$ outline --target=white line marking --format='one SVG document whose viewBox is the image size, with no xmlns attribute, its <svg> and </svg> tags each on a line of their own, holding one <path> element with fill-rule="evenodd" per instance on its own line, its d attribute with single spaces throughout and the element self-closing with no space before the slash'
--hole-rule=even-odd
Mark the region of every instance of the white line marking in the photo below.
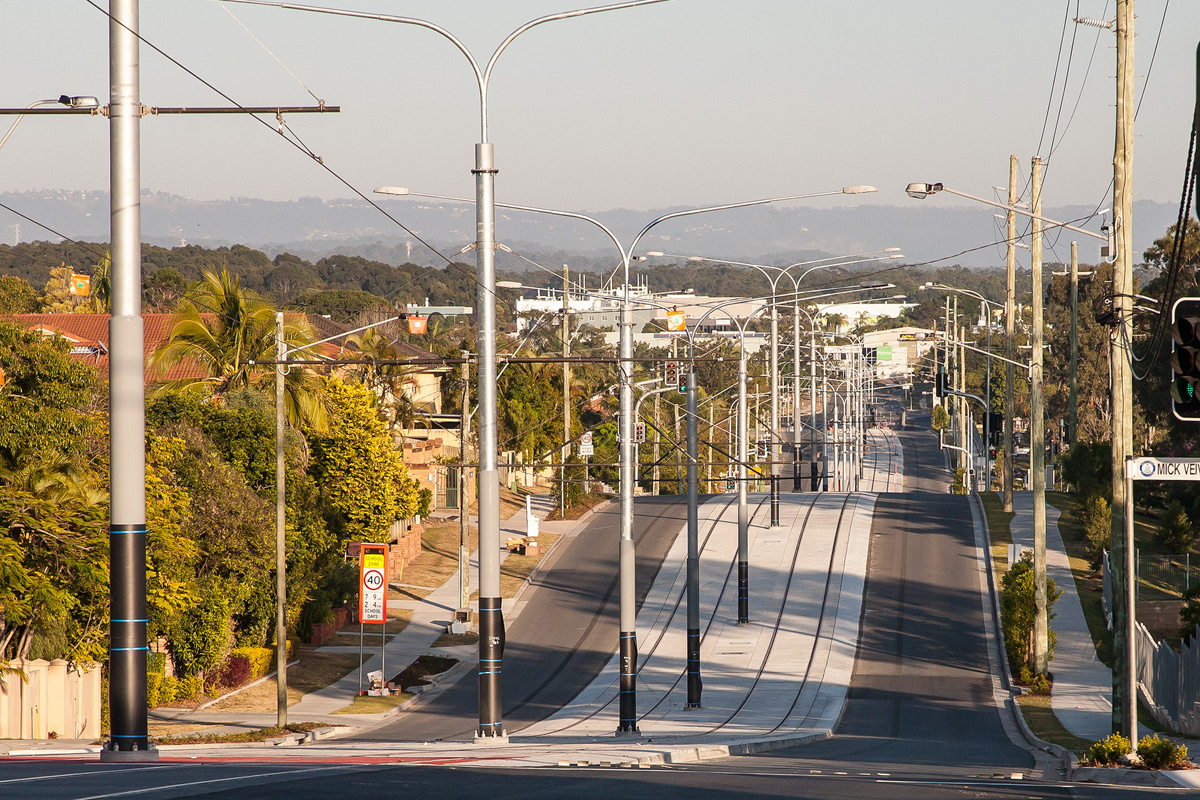
<svg viewBox="0 0 1200 800">
<path fill-rule="evenodd" d="M 195 786 L 227 782 L 252 780 L 280 775 L 299 775 L 307 773 L 353 769 L 358 769 L 358 765 L 294 770 L 284 770 L 275 772 L 250 774 L 217 779 L 213 779 L 135 789 L 77 798 L 76 800 L 101 800 L 105 798 L 121 797 Z"/>
</svg>

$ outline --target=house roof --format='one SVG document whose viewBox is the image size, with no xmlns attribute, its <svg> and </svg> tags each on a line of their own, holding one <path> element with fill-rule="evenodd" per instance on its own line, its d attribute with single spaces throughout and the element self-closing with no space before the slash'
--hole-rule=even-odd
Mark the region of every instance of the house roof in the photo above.
<svg viewBox="0 0 1200 800">
<path fill-rule="evenodd" d="M 31 331 L 37 331 L 46 336 L 60 335 L 71 344 L 71 355 L 79 360 L 94 366 L 103 374 L 107 376 L 109 360 L 109 314 L 50 313 L 35 314 L 0 315 L 0 322 L 11 322 Z M 171 313 L 143 313 L 144 358 L 146 364 L 150 364 L 150 357 L 168 338 L 179 315 Z M 185 361 L 170 368 L 164 376 L 146 369 L 145 379 L 147 385 L 162 381 L 202 377 L 209 374 L 196 363 Z M 336 357 L 340 349 L 335 345 L 326 345 L 319 349 L 327 356 Z M 318 318 L 308 317 L 310 322 Z M 321 328 L 315 325 L 315 329 L 320 332 Z"/>
</svg>

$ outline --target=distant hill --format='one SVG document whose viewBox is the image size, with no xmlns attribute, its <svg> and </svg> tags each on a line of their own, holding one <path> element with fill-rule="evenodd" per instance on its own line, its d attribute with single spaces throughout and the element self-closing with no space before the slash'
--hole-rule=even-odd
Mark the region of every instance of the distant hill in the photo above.
<svg viewBox="0 0 1200 800">
<path fill-rule="evenodd" d="M 754 208 L 670 221 L 644 238 L 639 249 L 777 263 L 833 253 L 848 253 L 902 246 L 908 263 L 989 267 L 1003 264 L 1003 248 L 987 245 L 1004 237 L 991 208 L 946 207 L 940 199 L 902 206 L 866 205 L 836 209 Z M 273 256 L 286 251 L 314 262 L 332 254 L 354 255 L 395 265 L 406 263 L 439 265 L 445 262 L 374 209 L 355 199 L 274 201 L 245 198 L 203 202 L 163 193 L 143 194 L 143 237 L 147 243 L 176 248 L 184 243 L 214 247 L 244 244 Z M 518 254 L 556 271 L 569 262 L 573 269 L 610 270 L 615 264 L 615 250 L 599 232 L 583 222 L 500 211 L 497 222 L 497 239 Z M 105 191 L 46 191 L 0 194 L 0 202 L 70 238 L 107 242 L 109 211 Z M 396 218 L 451 259 L 473 262 L 473 255 L 458 252 L 475 238 L 474 211 L 470 205 L 411 199 L 388 199 L 382 203 Z M 1135 204 L 1135 259 L 1177 219 L 1175 205 L 1141 200 Z M 673 209 L 639 211 L 622 209 L 591 213 L 623 237 L 632 237 L 647 221 Z M 0 243 L 53 239 L 54 235 L 0 208 Z M 1047 239 L 1046 261 L 1066 261 L 1071 237 L 1080 240 L 1081 262 L 1090 263 L 1098 257 L 1093 239 L 1065 236 Z M 1045 209 L 1046 217 L 1067 220 L 1083 218 L 1091 208 L 1070 206 Z M 530 266 L 517 257 L 501 251 L 498 266 L 522 272 Z M 1098 222 L 1085 226 L 1098 231 Z"/>
</svg>

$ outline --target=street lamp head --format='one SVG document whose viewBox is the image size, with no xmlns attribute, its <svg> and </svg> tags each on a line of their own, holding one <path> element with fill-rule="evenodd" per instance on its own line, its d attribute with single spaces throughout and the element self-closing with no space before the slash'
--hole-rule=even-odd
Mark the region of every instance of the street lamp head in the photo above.
<svg viewBox="0 0 1200 800">
<path fill-rule="evenodd" d="M 521 283 L 519 281 L 503 280 L 494 282 L 497 289 L 522 289 L 526 287 Z"/>
<path fill-rule="evenodd" d="M 915 199 L 923 199 L 932 194 L 935 194 L 943 190 L 943 183 L 909 183 L 906 189 L 906 193 L 911 197 Z"/>
<path fill-rule="evenodd" d="M 859 288 L 868 289 L 873 289 L 892 288 L 893 284 L 881 281 L 871 281 L 867 282 L 859 283 Z"/>
<path fill-rule="evenodd" d="M 383 186 L 373 189 L 374 193 L 390 195 L 403 196 L 410 194 L 410 189 L 403 187 Z"/>
<path fill-rule="evenodd" d="M 93 96 L 74 96 L 62 95 L 57 99 L 60 104 L 73 108 L 98 108 L 100 104 L 98 99 Z"/>
<path fill-rule="evenodd" d="M 663 257 L 665 254 L 661 251 L 647 251 L 646 255 L 650 257 Z"/>
<path fill-rule="evenodd" d="M 856 194 L 871 193 L 879 191 L 876 187 L 868 185 L 857 185 L 853 186 L 846 186 L 842 188 L 842 194 Z"/>
<path fill-rule="evenodd" d="M 887 253 L 896 253 L 901 251 L 901 248 L 897 247 L 889 247 L 884 249 L 880 252 Z"/>
</svg>

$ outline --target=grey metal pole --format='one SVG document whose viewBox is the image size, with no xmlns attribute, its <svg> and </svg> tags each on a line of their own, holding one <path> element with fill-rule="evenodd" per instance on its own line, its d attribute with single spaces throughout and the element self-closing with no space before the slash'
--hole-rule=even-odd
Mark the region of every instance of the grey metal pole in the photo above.
<svg viewBox="0 0 1200 800">
<path fill-rule="evenodd" d="M 686 398 L 687 462 L 687 525 L 688 545 L 687 568 L 687 624 L 686 639 L 687 661 L 687 707 L 694 708 L 701 706 L 702 683 L 700 668 L 699 575 L 697 473 L 698 442 L 695 375 L 690 359 L 694 357 L 694 350 L 689 355 Z"/>
<path fill-rule="evenodd" d="M 1074 241 L 1071 244 L 1070 286 L 1071 325 L 1069 379 L 1069 394 L 1068 409 L 1069 413 L 1068 434 L 1073 442 L 1077 436 L 1076 430 L 1077 422 L 1077 380 L 1078 358 L 1078 282 L 1079 278 L 1078 263 L 1078 243 Z"/>
<path fill-rule="evenodd" d="M 636 693 L 637 644 L 636 630 L 635 551 L 633 536 L 633 498 L 636 473 L 633 452 L 634 446 L 633 355 L 632 331 L 633 321 L 632 307 L 629 301 L 629 254 L 623 254 L 625 283 L 619 335 L 620 470 L 619 612 L 620 697 L 618 734 L 637 734 Z M 689 466 L 689 488 L 694 480 L 694 468 Z M 689 431 L 693 430 L 694 423 L 689 417 Z"/>
<path fill-rule="evenodd" d="M 799 321 L 800 315 L 798 296 L 793 305 L 793 393 L 792 410 L 793 432 L 793 467 L 794 473 L 793 492 L 803 491 L 802 469 L 802 425 L 800 421 L 800 410 L 799 401 L 801 388 L 800 365 L 801 334 Z"/>
<path fill-rule="evenodd" d="M 469 451 L 468 446 L 470 431 L 469 390 L 470 370 L 469 351 L 459 351 L 463 358 L 463 371 L 460 434 L 459 503 L 460 516 L 459 567 L 459 595 L 458 610 L 467 617 L 466 621 L 470 629 L 470 593 L 469 554 L 470 550 L 469 527 L 469 513 L 471 497 L 470 485 L 470 469 L 467 464 Z"/>
<path fill-rule="evenodd" d="M 1030 468 L 1033 492 L 1034 567 L 1034 597 L 1035 613 L 1033 637 L 1033 670 L 1036 675 L 1044 675 L 1048 668 L 1048 627 L 1046 581 L 1046 521 L 1045 500 L 1043 374 L 1043 342 L 1042 221 L 1035 216 L 1032 221 L 1031 257 L 1032 269 L 1032 356 L 1030 382 Z M 1031 185 L 1033 214 L 1040 215 L 1042 206 L 1041 190 L 1042 160 L 1035 156 L 1032 161 Z"/>
<path fill-rule="evenodd" d="M 495 289 L 495 238 L 494 155 L 492 143 L 484 142 L 475 146 L 477 230 L 477 298 L 478 362 L 477 375 L 479 463 L 478 475 L 479 497 L 478 521 L 479 561 L 479 725 L 475 738 L 490 740 L 506 737 L 502 721 L 502 666 L 505 637 L 499 570 L 500 527 L 499 502 Z"/>
<path fill-rule="evenodd" d="M 563 440 L 564 444 L 560 456 L 561 462 L 560 479 L 562 498 L 562 509 L 560 513 L 565 517 L 565 509 L 566 465 L 570 454 L 571 428 L 570 390 L 571 372 L 570 365 L 568 361 L 570 349 L 569 342 L 570 335 L 569 328 L 569 265 L 563 264 L 563 299 L 561 333 L 563 362 L 562 367 L 563 430 Z"/>
<path fill-rule="evenodd" d="M 743 340 L 738 363 L 737 465 L 738 483 L 738 624 L 748 623 L 748 537 L 749 515 L 747 497 L 748 424 L 747 370 L 745 349 Z"/>
<path fill-rule="evenodd" d="M 286 624 L 286 483 L 285 460 L 285 388 L 287 351 L 284 336 L 284 312 L 276 312 L 276 366 L 275 370 L 276 416 L 275 446 L 276 464 L 276 639 L 277 699 L 277 726 L 281 728 L 287 724 L 287 647 Z"/>
<path fill-rule="evenodd" d="M 1017 201 L 1018 160 L 1014 154 L 1010 159 L 1008 201 L 1008 209 L 1006 213 L 1006 230 L 1007 242 L 1005 315 L 1006 347 L 1003 451 L 1004 455 L 1003 468 L 1003 511 L 1013 512 L 1014 476 L 1014 389 L 1015 331 L 1016 214 L 1013 209 Z"/>
<path fill-rule="evenodd" d="M 770 371 L 769 380 L 770 402 L 770 418 L 771 428 L 768 451 L 770 462 L 770 527 L 777 528 L 780 524 L 778 460 L 781 452 L 780 443 L 777 433 L 779 429 L 779 394 L 778 311 L 777 306 L 773 301 L 770 310 Z"/>
<path fill-rule="evenodd" d="M 811 435 L 813 439 L 814 451 L 812 455 L 812 468 L 811 487 L 813 491 L 827 490 L 827 483 L 818 473 L 818 462 L 816 456 L 816 444 L 817 426 L 816 403 L 817 358 L 816 351 L 815 320 L 810 319 L 810 333 L 811 337 L 810 346 L 810 423 L 812 428 Z M 822 471 L 824 467 L 825 424 L 821 425 L 821 447 Z M 826 419 L 824 382 L 822 382 L 822 421 Z"/>
<path fill-rule="evenodd" d="M 1126 650 L 1125 654 L 1124 673 L 1119 679 L 1133 689 L 1137 686 L 1136 592 L 1137 576 L 1135 564 L 1134 513 L 1127 513 L 1123 521 L 1124 525 L 1124 600 L 1126 608 L 1124 631 Z M 1131 742 L 1131 752 L 1137 753 L 1137 691 L 1129 691 L 1122 699 L 1124 706 L 1121 711 L 1125 724 L 1123 732 Z M 1132 511 L 1133 503 L 1132 455 L 1127 455 L 1123 464 L 1126 495 Z"/>
<path fill-rule="evenodd" d="M 102 761 L 150 761 L 159 758 L 148 738 L 146 679 L 147 655 L 145 447 L 144 389 L 144 337 L 141 310 L 140 169 L 140 125 L 139 0 L 111 0 L 110 5 L 110 200 L 112 300 L 110 323 L 110 545 L 110 738 L 100 753 Z"/>
</svg>

